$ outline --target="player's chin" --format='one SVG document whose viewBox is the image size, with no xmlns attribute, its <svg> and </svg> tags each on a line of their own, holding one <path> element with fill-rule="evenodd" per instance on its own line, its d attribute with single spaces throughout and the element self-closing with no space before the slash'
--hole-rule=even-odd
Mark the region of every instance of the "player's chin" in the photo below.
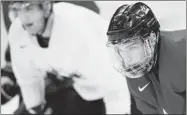
<svg viewBox="0 0 187 115">
<path fill-rule="evenodd" d="M 28 33 L 32 35 L 37 35 L 35 34 L 39 33 L 40 30 L 36 27 L 31 27 L 33 28 L 28 28 L 26 29 Z"/>
<path fill-rule="evenodd" d="M 37 33 L 37 32 L 31 29 L 27 29 L 27 32 L 32 35 L 36 35 Z"/>
</svg>

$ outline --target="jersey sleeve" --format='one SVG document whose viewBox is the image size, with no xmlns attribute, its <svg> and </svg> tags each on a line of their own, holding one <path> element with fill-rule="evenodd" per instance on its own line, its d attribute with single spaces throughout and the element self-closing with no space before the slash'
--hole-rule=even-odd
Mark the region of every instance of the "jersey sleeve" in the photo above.
<svg viewBox="0 0 187 115">
<path fill-rule="evenodd" d="M 26 47 L 26 45 L 21 46 L 22 44 L 20 43 L 24 42 L 23 43 L 25 42 L 19 39 L 20 37 L 21 39 L 22 33 L 18 30 L 20 29 L 18 23 L 15 22 L 11 27 L 9 33 L 9 39 L 12 63 L 13 73 L 14 71 L 15 76 L 20 87 L 24 102 L 25 102 L 27 109 L 29 109 L 36 106 L 41 104 L 44 103 L 45 99 L 44 98 L 44 80 L 41 76 L 41 71 L 36 69 L 34 64 L 33 64 L 31 59 L 29 57 L 31 56 L 29 48 Z"/>
</svg>

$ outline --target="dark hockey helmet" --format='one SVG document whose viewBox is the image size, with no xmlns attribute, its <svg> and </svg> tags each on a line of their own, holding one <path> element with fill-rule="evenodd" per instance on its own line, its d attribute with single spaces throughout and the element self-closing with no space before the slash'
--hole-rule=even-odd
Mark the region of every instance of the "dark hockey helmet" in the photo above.
<svg viewBox="0 0 187 115">
<path fill-rule="evenodd" d="M 118 43 L 123 39 L 130 38 L 137 36 L 144 36 L 148 35 L 151 31 L 154 31 L 156 34 L 158 30 L 159 31 L 160 26 L 155 16 L 150 8 L 145 4 L 141 2 L 136 3 L 131 5 L 124 5 L 118 8 L 116 12 L 114 14 L 110 22 L 109 27 L 107 33 L 108 37 L 109 37 L 108 41 L 113 44 Z"/>
<path fill-rule="evenodd" d="M 123 64 L 118 64 L 122 67 L 117 67 L 118 71 L 129 73 L 135 76 L 141 73 L 143 75 L 142 73 L 145 73 L 151 70 L 151 69 L 154 65 L 156 61 L 157 55 L 156 57 L 157 51 L 157 46 L 159 37 L 159 31 L 160 25 L 152 11 L 147 5 L 141 2 L 139 2 L 131 5 L 124 5 L 118 8 L 116 12 L 114 14 L 110 22 L 109 27 L 107 32 L 108 38 L 107 46 L 110 47 L 117 46 L 117 48 L 123 46 L 123 44 L 139 39 L 143 41 L 144 45 L 144 49 L 146 53 L 146 55 L 145 60 L 149 60 L 145 63 L 146 62 L 141 62 L 136 64 L 129 67 L 126 67 L 124 61 L 119 62 Z M 157 37 L 150 37 L 151 33 L 155 33 Z M 117 50 L 116 53 L 120 53 Z"/>
</svg>

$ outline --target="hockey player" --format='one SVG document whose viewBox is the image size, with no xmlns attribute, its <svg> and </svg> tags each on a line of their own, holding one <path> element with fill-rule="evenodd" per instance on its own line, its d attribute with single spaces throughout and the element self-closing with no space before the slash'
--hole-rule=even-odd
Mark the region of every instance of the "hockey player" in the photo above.
<svg viewBox="0 0 187 115">
<path fill-rule="evenodd" d="M 12 2 L 11 8 L 17 12 L 18 16 L 17 18 L 12 24 L 9 31 L 9 38 L 12 66 L 14 72 L 21 91 L 26 108 L 31 113 L 42 113 L 46 105 L 45 96 L 45 84 L 44 80 L 47 73 L 49 72 L 54 74 L 61 80 L 71 79 L 69 83 L 65 89 L 54 98 L 58 98 L 58 102 L 49 101 L 49 104 L 55 103 L 59 103 L 58 107 L 51 108 L 58 113 L 86 113 L 84 114 L 97 113 L 101 114 L 110 113 L 130 113 L 130 100 L 126 80 L 117 72 L 113 69 L 109 60 L 107 50 L 105 46 L 106 38 L 105 34 L 107 25 L 107 21 L 103 20 L 100 16 L 90 10 L 67 3 L 59 3 L 55 5 L 48 1 L 39 1 L 31 2 L 26 1 L 22 2 Z"/>
<path fill-rule="evenodd" d="M 114 66 L 117 70 L 119 72 L 126 77 L 128 84 L 129 89 L 135 100 L 138 109 L 144 114 L 185 114 L 186 112 L 186 52 L 185 48 L 186 44 L 186 36 L 185 30 L 174 31 L 170 32 L 164 31 L 160 31 L 160 26 L 158 21 L 149 6 L 141 2 L 130 5 L 124 5 L 118 8 L 114 14 L 110 22 L 107 34 L 108 36 L 108 41 L 107 45 L 112 53 L 111 52 L 114 62 Z"/>
<path fill-rule="evenodd" d="M 2 1 L 2 10 L 1 14 L 3 14 L 3 16 L 1 18 L 1 23 L 2 29 L 1 34 L 2 32 L 1 41 L 2 41 L 1 44 L 1 66 L 1 90 L 2 88 L 1 95 L 1 104 L 4 104 L 11 100 L 15 95 L 20 93 L 19 90 L 19 86 L 17 85 L 15 77 L 11 67 L 11 62 L 10 49 L 7 37 L 7 32 L 8 31 L 11 23 L 12 22 L 16 19 L 17 15 L 18 15 L 16 11 L 11 9 L 11 7 L 9 11 L 9 5 L 11 2 L 6 1 Z M 95 3 L 94 1 L 66 1 L 72 4 L 73 4 L 87 8 L 99 14 L 99 9 Z M 46 85 L 47 94 L 45 95 L 48 95 L 48 92 L 55 92 L 58 88 L 62 88 L 55 85 L 58 85 L 54 83 L 53 84 L 50 82 L 58 81 L 58 80 L 53 78 L 53 77 L 48 78 L 47 80 L 46 78 Z M 23 112 L 19 111 L 20 110 L 24 110 L 20 107 L 17 111 L 21 114 Z M 61 1 L 57 1 L 53 3 L 57 3 Z M 7 30 L 6 32 L 6 28 Z M 51 79 L 52 78 L 54 79 Z M 55 87 L 57 88 L 54 88 Z M 16 113 L 17 115 L 17 112 Z"/>
</svg>

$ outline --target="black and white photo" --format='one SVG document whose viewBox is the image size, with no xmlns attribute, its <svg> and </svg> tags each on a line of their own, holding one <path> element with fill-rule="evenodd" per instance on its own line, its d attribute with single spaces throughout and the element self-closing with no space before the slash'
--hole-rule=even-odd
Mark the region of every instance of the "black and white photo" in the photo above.
<svg viewBox="0 0 187 115">
<path fill-rule="evenodd" d="M 23 0 L 21 1 L 1 1 L 1 106 L 1 113 L 4 114 L 67 114 L 114 114 L 186 114 L 186 1 L 51 1 L 39 0 L 35 1 Z"/>
</svg>

